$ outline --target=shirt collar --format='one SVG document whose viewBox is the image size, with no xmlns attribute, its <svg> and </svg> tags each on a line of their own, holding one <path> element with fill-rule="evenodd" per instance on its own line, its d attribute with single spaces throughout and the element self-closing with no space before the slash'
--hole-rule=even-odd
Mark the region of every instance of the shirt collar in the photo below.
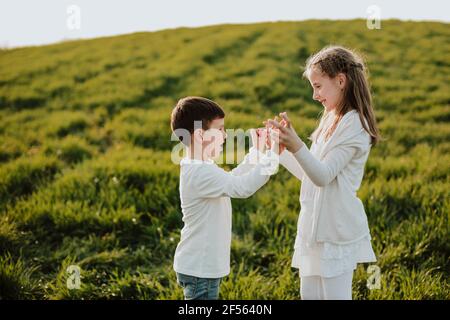
<svg viewBox="0 0 450 320">
<path fill-rule="evenodd" d="M 180 165 L 191 164 L 213 164 L 214 162 L 214 160 L 210 159 L 205 160 L 193 159 L 188 157 L 184 157 L 180 162 Z"/>
</svg>

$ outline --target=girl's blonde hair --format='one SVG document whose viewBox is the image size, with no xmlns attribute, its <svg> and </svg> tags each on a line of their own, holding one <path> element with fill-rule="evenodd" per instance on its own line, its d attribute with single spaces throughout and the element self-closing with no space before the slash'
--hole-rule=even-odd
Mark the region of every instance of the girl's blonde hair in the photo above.
<svg viewBox="0 0 450 320">
<path fill-rule="evenodd" d="M 303 76 L 307 78 L 313 68 L 332 78 L 336 77 L 340 73 L 345 74 L 347 81 L 344 89 L 343 98 L 334 111 L 336 116 L 332 124 L 325 133 L 325 140 L 327 140 L 333 133 L 344 114 L 353 109 L 357 111 L 361 120 L 364 129 L 368 132 L 371 137 L 371 144 L 374 145 L 382 139 L 379 131 L 373 109 L 372 99 L 367 78 L 367 71 L 363 59 L 357 54 L 351 50 L 340 46 L 327 46 L 307 59 L 305 69 Z M 325 111 L 322 115 L 319 126 L 312 134 L 310 139 L 317 142 L 317 138 L 324 128 L 325 119 L 330 112 Z"/>
</svg>

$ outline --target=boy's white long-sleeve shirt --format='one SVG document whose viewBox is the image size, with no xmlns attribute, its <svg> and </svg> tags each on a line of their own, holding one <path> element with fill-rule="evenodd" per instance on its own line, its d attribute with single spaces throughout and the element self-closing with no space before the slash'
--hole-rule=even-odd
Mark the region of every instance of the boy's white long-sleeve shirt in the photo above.
<svg viewBox="0 0 450 320">
<path fill-rule="evenodd" d="M 176 272 L 203 278 L 219 278 L 228 275 L 230 271 L 230 254 L 232 223 L 232 208 L 230 198 L 246 198 L 252 195 L 268 181 L 270 174 L 275 173 L 274 161 L 274 155 L 269 152 L 265 156 L 252 147 L 249 152 L 241 163 L 233 171 L 228 172 L 217 166 L 212 160 L 206 161 L 195 160 L 184 158 L 180 163 L 180 195 L 184 226 L 181 232 L 181 239 L 176 249 L 173 267 Z M 255 160 L 260 156 L 260 161 Z"/>
</svg>

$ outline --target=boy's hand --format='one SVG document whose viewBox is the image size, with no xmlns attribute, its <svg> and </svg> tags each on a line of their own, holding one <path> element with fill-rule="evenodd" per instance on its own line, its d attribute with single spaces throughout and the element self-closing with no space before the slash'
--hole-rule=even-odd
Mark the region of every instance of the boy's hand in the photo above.
<svg viewBox="0 0 450 320">
<path fill-rule="evenodd" d="M 259 128 L 255 129 L 251 129 L 250 132 L 251 137 L 252 141 L 252 145 L 259 151 L 262 153 L 264 153 L 266 149 L 266 135 L 265 128 Z"/>
<path fill-rule="evenodd" d="M 264 121 L 263 123 L 265 124 L 265 139 L 266 147 L 267 149 L 271 149 L 271 142 L 269 134 L 269 130 L 270 128 L 269 124 Z"/>
<path fill-rule="evenodd" d="M 280 139 L 279 135 L 280 131 L 276 127 L 271 124 L 270 125 L 271 118 L 267 121 L 262 122 L 265 124 L 266 128 L 267 135 L 266 136 L 266 144 L 267 148 L 269 148 L 274 152 L 278 154 L 278 155 L 282 153 L 285 149 L 286 148 L 284 144 L 280 143 Z M 286 124 L 284 119 L 282 119 L 280 123 L 280 124 L 284 125 Z M 278 122 L 279 119 L 277 115 L 275 118 L 274 116 L 274 121 Z"/>
</svg>

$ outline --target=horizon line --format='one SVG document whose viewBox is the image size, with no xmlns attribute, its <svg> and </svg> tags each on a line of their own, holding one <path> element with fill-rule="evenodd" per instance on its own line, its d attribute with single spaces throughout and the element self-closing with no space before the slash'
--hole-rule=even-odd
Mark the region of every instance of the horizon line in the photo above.
<svg viewBox="0 0 450 320">
<path fill-rule="evenodd" d="M 9 46 L 4 44 L 0 44 L 0 51 L 5 51 L 39 47 L 56 45 L 69 42 L 84 41 L 116 37 L 129 35 L 139 33 L 152 33 L 175 30 L 182 29 L 196 29 L 220 26 L 228 26 L 251 25 L 271 23 L 291 23 L 313 21 L 341 21 L 364 20 L 368 19 L 365 17 L 356 17 L 354 18 L 343 19 L 323 18 L 313 18 L 298 20 L 270 20 L 254 22 L 233 22 L 227 23 L 227 22 L 194 26 L 183 26 L 183 25 L 172 27 L 158 29 L 140 30 L 124 33 L 105 34 L 103 35 L 90 37 L 70 38 L 64 38 L 56 41 L 46 42 L 39 44 L 29 44 L 13 46 Z M 406 19 L 393 17 L 391 18 L 382 18 L 380 22 L 387 21 L 415 22 L 424 23 L 422 22 L 436 23 L 449 24 L 450 22 L 438 19 Z"/>
</svg>

